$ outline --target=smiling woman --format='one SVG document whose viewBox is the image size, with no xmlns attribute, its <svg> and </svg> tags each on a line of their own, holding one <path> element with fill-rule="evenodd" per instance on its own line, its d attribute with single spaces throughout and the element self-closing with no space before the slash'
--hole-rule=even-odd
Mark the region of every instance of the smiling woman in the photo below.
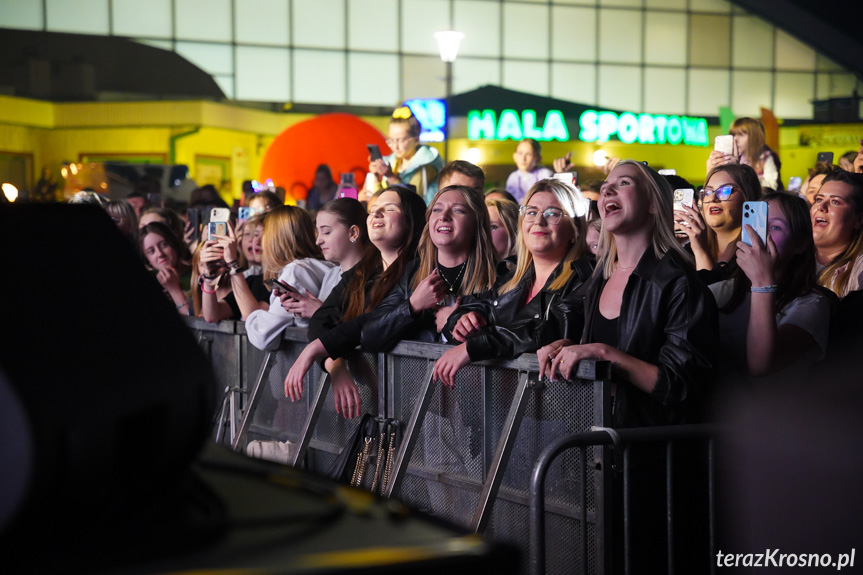
<svg viewBox="0 0 863 575">
<path fill-rule="evenodd" d="M 434 342 L 440 340 L 439 333 L 463 294 L 476 294 L 491 288 L 495 277 L 495 253 L 491 234 L 489 217 L 482 194 L 475 189 L 462 186 L 448 186 L 436 194 L 426 213 L 426 223 L 419 245 L 419 260 L 409 267 L 400 281 L 372 314 L 362 331 L 362 345 L 365 350 L 375 352 L 389 350 L 400 338 Z"/>
<path fill-rule="evenodd" d="M 576 295 L 577 290 L 589 277 L 593 269 L 593 260 L 585 243 L 585 221 L 575 215 L 576 200 L 573 188 L 556 180 L 547 179 L 538 181 L 528 192 L 521 207 L 520 230 L 517 241 L 518 260 L 516 269 L 499 278 L 493 290 L 480 296 L 464 298 L 462 304 L 449 318 L 445 332 L 447 339 L 463 343 L 446 352 L 435 365 L 434 376 L 452 388 L 457 372 L 470 362 L 494 358 L 513 358 L 523 353 L 534 352 L 541 346 L 561 338 L 578 338 L 583 326 L 582 297 Z"/>
</svg>

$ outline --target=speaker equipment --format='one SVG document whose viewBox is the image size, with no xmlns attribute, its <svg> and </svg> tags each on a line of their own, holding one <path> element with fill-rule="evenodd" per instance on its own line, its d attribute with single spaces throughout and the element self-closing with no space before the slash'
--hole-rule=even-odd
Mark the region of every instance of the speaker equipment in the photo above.
<svg viewBox="0 0 863 575">
<path fill-rule="evenodd" d="M 517 552 L 441 522 L 415 516 L 402 504 L 330 482 L 290 468 L 248 458 L 211 444 L 199 455 L 212 424 L 215 407 L 211 369 L 196 342 L 134 250 L 101 208 L 84 205 L 24 205 L 0 205 L 0 315 L 3 335 L 0 350 L 0 550 L 3 573 L 92 573 L 134 574 L 226 569 L 262 573 L 411 573 L 415 575 L 490 571 L 503 575 L 517 571 Z"/>
<path fill-rule="evenodd" d="M 0 405 L 0 460 L 0 532 L 0 557 L 14 557 L 33 541 L 66 541 L 87 534 L 109 546 L 146 532 L 147 546 L 176 545 L 168 536 L 150 536 L 151 526 L 180 525 L 175 516 L 188 511 L 176 503 L 190 486 L 189 467 L 210 431 L 216 398 L 209 364 L 175 309 L 136 252 L 101 208 L 85 205 L 2 205 L 0 209 L 0 257 L 4 269 L 0 283 L 0 315 L 3 335 L 0 350 L 0 393 L 8 399 Z"/>
</svg>

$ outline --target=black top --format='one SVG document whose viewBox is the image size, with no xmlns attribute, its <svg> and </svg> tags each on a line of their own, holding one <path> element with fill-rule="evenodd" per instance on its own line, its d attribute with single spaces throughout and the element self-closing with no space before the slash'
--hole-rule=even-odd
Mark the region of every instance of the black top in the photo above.
<svg viewBox="0 0 863 575">
<path fill-rule="evenodd" d="M 618 332 L 619 317 L 613 319 L 609 319 L 603 316 L 598 310 L 594 317 L 593 324 L 593 339 L 595 343 L 602 343 L 617 348 L 618 344 Z"/>
<path fill-rule="evenodd" d="M 593 256 L 587 256 L 571 263 L 573 271 L 565 286 L 553 291 L 550 286 L 561 275 L 564 263 L 559 264 L 538 294 L 528 301 L 529 294 L 535 280 L 533 266 L 528 270 L 521 282 L 510 291 L 500 294 L 500 288 L 513 277 L 513 272 L 500 276 L 491 291 L 477 296 L 463 298 L 461 306 L 449 317 L 444 333 L 452 341 L 451 331 L 460 317 L 471 310 L 486 318 L 486 327 L 467 338 L 467 352 L 472 361 L 496 358 L 513 358 L 524 353 L 536 351 L 540 347 L 561 338 L 578 339 L 583 329 L 583 295 L 577 295 L 578 289 L 592 274 L 594 263 Z"/>
<path fill-rule="evenodd" d="M 246 276 L 246 281 L 251 292 L 257 301 L 262 302 L 270 302 L 270 292 L 263 283 L 263 274 Z M 222 300 L 229 305 L 232 311 L 232 319 L 239 322 L 242 318 L 242 314 L 236 301 L 235 295 L 232 291 Z"/>
</svg>

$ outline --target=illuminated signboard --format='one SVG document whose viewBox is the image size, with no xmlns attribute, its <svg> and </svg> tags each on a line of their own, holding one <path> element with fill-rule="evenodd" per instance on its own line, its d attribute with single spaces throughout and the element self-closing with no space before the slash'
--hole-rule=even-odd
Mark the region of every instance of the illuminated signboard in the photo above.
<svg viewBox="0 0 863 575">
<path fill-rule="evenodd" d="M 578 138 L 585 142 L 606 142 L 614 135 L 623 143 L 660 144 L 708 146 L 707 122 L 704 118 L 628 113 L 618 114 L 605 111 L 586 110 L 579 118 L 580 131 Z M 569 134 L 562 111 L 557 110 L 548 111 L 542 123 L 538 125 L 536 111 L 529 109 L 521 111 L 520 115 L 516 110 L 504 109 L 498 118 L 493 110 L 470 110 L 467 115 L 468 140 L 517 140 L 532 138 L 538 141 L 569 141 Z"/>
<path fill-rule="evenodd" d="M 412 99 L 403 103 L 408 107 L 419 122 L 421 126 L 420 142 L 441 142 L 445 139 L 446 123 L 446 106 L 444 100 L 436 99 Z"/>
<path fill-rule="evenodd" d="M 579 139 L 585 142 L 607 142 L 611 136 L 616 135 L 621 142 L 647 144 L 681 144 L 697 146 L 708 146 L 707 122 L 704 118 L 626 113 L 618 115 L 612 112 L 601 112 L 589 110 L 583 113 L 579 120 L 580 130 Z"/>
<path fill-rule="evenodd" d="M 520 115 L 514 110 L 505 108 L 497 119 L 494 110 L 470 110 L 467 115 L 468 140 L 521 140 L 525 138 L 530 138 L 540 141 L 569 141 L 569 134 L 562 112 L 558 110 L 549 110 L 541 125 L 537 125 L 537 117 L 534 110 L 523 110 Z"/>
</svg>

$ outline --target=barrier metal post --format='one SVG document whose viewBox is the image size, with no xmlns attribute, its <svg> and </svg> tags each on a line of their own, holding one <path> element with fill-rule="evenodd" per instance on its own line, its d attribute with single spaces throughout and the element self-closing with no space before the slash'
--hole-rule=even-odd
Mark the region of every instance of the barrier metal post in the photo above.
<svg viewBox="0 0 863 575">
<path fill-rule="evenodd" d="M 239 431 L 232 445 L 233 451 L 240 451 L 245 440 L 254 415 L 255 408 L 260 396 L 260 390 L 263 379 L 271 361 L 272 356 L 276 352 L 268 351 L 262 363 L 260 369 L 251 393 L 246 411 Z"/>
<path fill-rule="evenodd" d="M 503 427 L 502 433 L 495 450 L 490 467 L 480 493 L 478 504 L 470 523 L 470 529 L 476 532 L 484 530 L 489 520 L 493 502 L 496 497 L 523 418 L 527 403 L 526 398 L 528 388 L 537 388 L 543 385 L 538 381 L 529 381 L 528 372 L 522 372 L 519 377 L 519 381 Z"/>
<path fill-rule="evenodd" d="M 308 415 L 301 430 L 297 448 L 292 458 L 288 463 L 292 466 L 296 467 L 306 454 L 311 438 L 323 407 L 326 396 L 331 384 L 331 380 L 327 372 L 323 372 L 320 378 L 318 388 L 311 403 Z"/>
<path fill-rule="evenodd" d="M 435 388 L 431 379 L 433 364 L 429 362 L 420 392 L 419 402 L 413 412 L 402 437 L 402 443 L 396 457 L 392 470 L 391 479 L 383 495 L 389 498 L 399 491 L 412 453 L 424 420 L 431 399 L 431 395 Z"/>
</svg>

